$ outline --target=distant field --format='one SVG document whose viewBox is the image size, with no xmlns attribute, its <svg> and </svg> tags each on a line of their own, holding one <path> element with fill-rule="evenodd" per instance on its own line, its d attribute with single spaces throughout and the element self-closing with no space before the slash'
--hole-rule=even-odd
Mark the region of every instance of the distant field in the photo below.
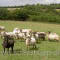
<svg viewBox="0 0 60 60">
<path fill-rule="evenodd" d="M 9 8 L 7 9 L 11 11 L 12 10 L 19 9 L 21 8 Z"/>
<path fill-rule="evenodd" d="M 25 52 L 25 54 L 22 52 L 27 51 L 26 50 L 25 42 L 20 42 L 18 39 L 15 43 L 14 52 L 17 54 L 9 54 L 8 56 L 7 52 L 4 56 L 1 52 L 0 55 L 0 59 L 3 60 L 60 60 L 60 42 L 49 42 L 48 40 L 44 41 L 41 41 L 41 43 L 37 44 L 37 48 L 39 49 L 35 50 L 35 53 L 33 53 L 33 50 L 31 50 L 27 53 Z M 48 23 L 36 22 L 29 22 L 15 21 L 0 21 L 0 25 L 3 26 L 5 26 L 7 32 L 8 31 L 14 31 L 12 30 L 16 27 L 21 28 L 29 28 L 33 30 L 34 31 L 43 31 L 47 33 L 49 31 L 55 32 L 60 35 L 60 24 L 54 24 L 50 23 L 52 24 Z M 2 40 L 0 37 L 0 51 L 4 50 L 3 49 L 1 43 L 2 45 Z M 32 51 L 33 54 L 29 53 Z"/>
<path fill-rule="evenodd" d="M 60 9 L 56 9 L 57 12 L 60 12 Z"/>
</svg>

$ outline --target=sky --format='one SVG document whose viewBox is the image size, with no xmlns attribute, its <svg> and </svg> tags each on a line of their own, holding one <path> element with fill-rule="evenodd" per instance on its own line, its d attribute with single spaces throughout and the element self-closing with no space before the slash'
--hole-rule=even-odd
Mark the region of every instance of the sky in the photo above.
<svg viewBox="0 0 60 60">
<path fill-rule="evenodd" d="M 0 0 L 0 6 L 17 6 L 29 4 L 37 4 L 38 3 L 43 4 L 47 4 L 56 3 L 60 3 L 60 0 Z"/>
</svg>

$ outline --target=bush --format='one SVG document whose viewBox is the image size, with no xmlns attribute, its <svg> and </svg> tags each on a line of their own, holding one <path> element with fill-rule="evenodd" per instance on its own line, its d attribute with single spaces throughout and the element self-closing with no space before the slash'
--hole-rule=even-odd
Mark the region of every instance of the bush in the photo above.
<svg viewBox="0 0 60 60">
<path fill-rule="evenodd" d="M 12 19 L 25 21 L 29 18 L 29 16 L 26 12 L 25 10 L 17 9 L 13 11 L 10 16 L 11 18 Z"/>
<path fill-rule="evenodd" d="M 0 19 L 8 19 L 8 10 L 4 8 L 0 8 Z"/>
<path fill-rule="evenodd" d="M 13 20 L 26 21 L 36 21 L 41 22 L 39 21 L 46 22 L 53 22 L 60 23 L 60 10 L 59 12 L 55 10 L 57 9 L 54 7 L 57 6 L 55 7 L 59 6 L 60 6 L 60 5 L 58 5 L 56 6 L 56 5 L 42 5 L 38 4 L 36 5 L 28 5 L 21 7 L 19 8 L 21 9 L 17 9 L 17 8 L 14 10 L 8 10 L 8 8 L 0 8 L 0 19 L 4 19 L 4 20 L 8 19 L 9 20 Z M 12 7 L 12 9 L 13 9 L 13 8 Z"/>
</svg>

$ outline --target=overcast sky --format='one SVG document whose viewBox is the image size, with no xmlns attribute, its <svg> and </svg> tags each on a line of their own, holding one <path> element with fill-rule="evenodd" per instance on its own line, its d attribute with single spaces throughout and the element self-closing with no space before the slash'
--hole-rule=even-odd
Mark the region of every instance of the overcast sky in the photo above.
<svg viewBox="0 0 60 60">
<path fill-rule="evenodd" d="M 56 3 L 60 3 L 60 0 L 0 0 L 0 6 L 12 6 L 17 5 L 15 6 L 19 5 L 32 4 L 38 4 L 36 3 L 45 4 Z"/>
</svg>

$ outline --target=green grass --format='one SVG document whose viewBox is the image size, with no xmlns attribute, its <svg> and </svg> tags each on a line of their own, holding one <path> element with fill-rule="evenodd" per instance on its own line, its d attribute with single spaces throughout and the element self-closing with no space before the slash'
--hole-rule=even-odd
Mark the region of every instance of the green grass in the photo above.
<svg viewBox="0 0 60 60">
<path fill-rule="evenodd" d="M 60 60 L 60 42 L 49 42 L 47 39 L 46 41 L 41 41 L 41 43 L 37 44 L 37 47 L 39 49 L 35 50 L 35 54 L 33 50 L 30 50 L 28 51 L 26 50 L 25 42 L 20 42 L 20 40 L 16 40 L 16 42 L 15 42 L 14 51 L 15 53 L 14 54 L 7 54 L 6 52 L 4 56 L 2 53 L 0 53 L 0 58 L 1 60 L 26 60 L 27 59 L 27 60 Z M 15 27 L 18 27 L 18 28 L 29 28 L 32 29 L 33 31 L 43 31 L 47 33 L 49 31 L 55 32 L 60 35 L 60 24 L 50 24 L 50 23 L 42 23 L 42 22 L 40 23 L 39 22 L 22 22 L 22 21 L 0 21 L 0 24 L 1 26 L 5 26 L 6 29 L 6 31 L 13 31 L 13 30 Z M 1 44 L 2 44 L 2 39 L 0 38 L 0 51 L 3 51 L 3 49 Z M 24 54 L 24 51 L 25 51 L 25 54 Z M 31 51 L 33 54 L 31 54 Z M 27 51 L 27 52 L 26 52 Z"/>
</svg>

